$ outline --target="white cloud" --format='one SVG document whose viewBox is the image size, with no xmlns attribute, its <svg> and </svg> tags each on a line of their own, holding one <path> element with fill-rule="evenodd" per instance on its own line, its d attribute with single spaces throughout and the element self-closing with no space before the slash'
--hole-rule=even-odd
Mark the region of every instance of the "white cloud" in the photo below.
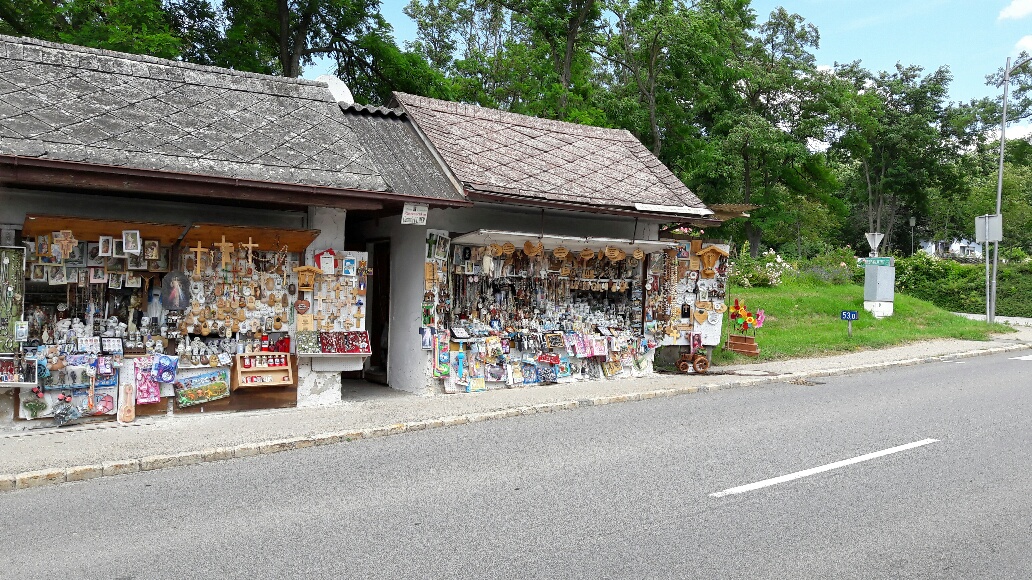
<svg viewBox="0 0 1032 580">
<path fill-rule="evenodd" d="M 1010 4 L 1001 11 L 998 17 L 999 20 L 1014 19 L 1021 19 L 1032 14 L 1032 0 L 1012 0 Z"/>
<path fill-rule="evenodd" d="M 1027 35 L 1023 37 L 1016 43 L 1015 48 L 1018 52 L 1023 52 L 1021 51 L 1032 53 L 1032 35 Z"/>
</svg>

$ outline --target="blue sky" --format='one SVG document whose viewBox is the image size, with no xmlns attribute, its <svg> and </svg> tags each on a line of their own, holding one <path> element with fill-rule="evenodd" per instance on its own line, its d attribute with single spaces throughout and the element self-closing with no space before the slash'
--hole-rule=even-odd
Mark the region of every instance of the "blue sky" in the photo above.
<svg viewBox="0 0 1032 580">
<path fill-rule="evenodd" d="M 954 77 L 950 93 L 952 99 L 962 101 L 999 94 L 999 89 L 984 85 L 984 76 L 1003 66 L 1007 56 L 1016 56 L 1022 48 L 1032 50 L 1032 0 L 754 0 L 752 5 L 762 23 L 777 5 L 799 14 L 818 27 L 821 35 L 821 46 L 817 53 L 819 63 L 826 65 L 860 59 L 868 69 L 891 70 L 897 62 L 920 65 L 928 71 L 947 64 Z M 411 40 L 415 33 L 414 24 L 402 11 L 408 0 L 382 0 L 382 13 L 394 28 L 397 41 Z"/>
</svg>

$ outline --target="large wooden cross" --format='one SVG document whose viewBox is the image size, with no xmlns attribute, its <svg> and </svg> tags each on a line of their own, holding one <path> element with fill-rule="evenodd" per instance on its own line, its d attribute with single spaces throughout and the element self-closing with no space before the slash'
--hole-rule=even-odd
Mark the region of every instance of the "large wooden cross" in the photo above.
<svg viewBox="0 0 1032 580">
<path fill-rule="evenodd" d="M 224 270 L 231 262 L 233 249 L 234 250 L 235 245 L 231 242 L 227 242 L 225 236 L 223 235 L 220 243 L 215 243 L 214 246 L 219 248 L 221 252 L 221 264 Z"/>
<path fill-rule="evenodd" d="M 206 254 L 210 251 L 206 248 L 202 247 L 202 243 L 198 240 L 196 248 L 190 248 L 189 251 L 195 254 L 194 280 L 201 280 L 201 268 L 202 254 Z"/>
<path fill-rule="evenodd" d="M 247 249 L 247 261 L 250 263 L 252 260 L 252 250 L 260 245 L 252 242 L 252 238 L 250 235 L 247 243 L 240 243 L 239 245 Z"/>
</svg>

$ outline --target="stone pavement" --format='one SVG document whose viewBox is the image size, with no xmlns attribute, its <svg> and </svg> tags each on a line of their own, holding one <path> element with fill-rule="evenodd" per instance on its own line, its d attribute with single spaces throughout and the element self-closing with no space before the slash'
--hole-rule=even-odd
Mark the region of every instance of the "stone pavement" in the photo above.
<svg viewBox="0 0 1032 580">
<path fill-rule="evenodd" d="M 676 396 L 763 383 L 830 375 L 1032 348 L 1032 326 L 1015 325 L 1016 333 L 996 335 L 992 341 L 934 340 L 877 350 L 806 359 L 797 359 L 712 368 L 707 375 L 661 375 L 640 379 L 628 379 L 497 390 L 478 393 L 422 397 L 371 385 L 345 389 L 345 402 L 325 407 L 153 418 L 144 418 L 129 426 L 106 423 L 56 429 L 46 428 L 0 435 L 0 491 L 242 457 L 492 419 L 669 396 Z"/>
</svg>

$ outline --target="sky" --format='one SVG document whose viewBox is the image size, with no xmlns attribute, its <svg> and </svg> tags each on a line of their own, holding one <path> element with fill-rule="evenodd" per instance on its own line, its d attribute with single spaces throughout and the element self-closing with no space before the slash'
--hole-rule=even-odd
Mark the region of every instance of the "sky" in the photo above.
<svg viewBox="0 0 1032 580">
<path fill-rule="evenodd" d="M 816 52 L 819 64 L 828 66 L 860 59 L 866 68 L 874 70 L 892 70 L 896 63 L 920 65 L 928 71 L 948 65 L 954 77 L 950 92 L 951 100 L 966 102 L 972 99 L 1001 94 L 999 89 L 985 85 L 985 76 L 1003 67 L 1008 56 L 1015 57 L 1024 49 L 1032 53 L 1032 0 L 753 0 L 752 5 L 762 23 L 778 5 L 798 14 L 817 26 L 821 37 L 820 47 Z M 400 43 L 415 38 L 415 24 L 401 11 L 409 0 L 382 0 L 381 12 L 394 28 L 396 40 Z M 319 74 L 326 71 L 310 71 Z"/>
</svg>

